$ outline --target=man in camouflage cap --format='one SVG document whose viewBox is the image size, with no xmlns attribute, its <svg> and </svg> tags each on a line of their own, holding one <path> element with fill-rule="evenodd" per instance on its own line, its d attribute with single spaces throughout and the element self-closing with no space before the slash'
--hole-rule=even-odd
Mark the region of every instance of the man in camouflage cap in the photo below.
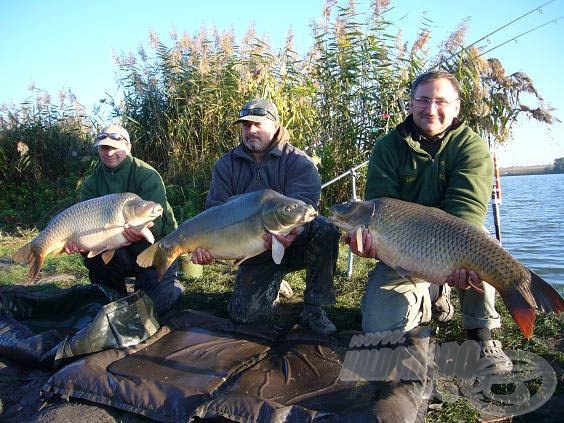
<svg viewBox="0 0 564 423">
<path fill-rule="evenodd" d="M 284 236 L 266 234 L 265 239 L 267 250 L 271 249 L 273 235 L 285 246 L 285 252 L 281 265 L 274 264 L 270 250 L 243 262 L 237 272 L 234 291 L 228 307 L 231 319 L 236 322 L 245 323 L 257 321 L 271 314 L 284 276 L 291 271 L 306 269 L 306 288 L 304 294 L 304 309 L 300 316 L 302 324 L 319 333 L 330 334 L 336 331 L 334 324 L 328 319 L 322 306 L 335 302 L 333 282 L 338 252 L 339 231 L 323 217 L 319 216 L 312 221 Z M 268 188 L 287 196 L 301 200 L 317 208 L 320 199 L 321 185 L 320 175 L 310 157 L 304 152 L 290 144 L 290 137 L 286 128 L 281 125 L 276 106 L 270 101 L 263 99 L 250 100 L 243 106 L 235 123 L 241 124 L 242 139 L 239 145 L 222 156 L 215 165 L 206 203 L 207 208 L 224 203 L 232 196 Z M 213 262 L 213 256 L 206 250 L 199 248 L 192 255 L 194 263 L 207 264 Z"/>
</svg>

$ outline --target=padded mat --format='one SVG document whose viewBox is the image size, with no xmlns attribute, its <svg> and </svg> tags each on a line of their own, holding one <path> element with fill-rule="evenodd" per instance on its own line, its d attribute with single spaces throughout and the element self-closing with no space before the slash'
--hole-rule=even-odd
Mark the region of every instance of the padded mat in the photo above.
<svg viewBox="0 0 564 423">
<path fill-rule="evenodd" d="M 343 380 L 340 375 L 351 336 L 323 337 L 297 326 L 279 340 L 270 327 L 254 325 L 235 326 L 229 321 L 202 312 L 186 311 L 176 315 L 152 337 L 133 347 L 103 351 L 74 362 L 53 375 L 42 391 L 46 400 L 55 395 L 85 399 L 136 413 L 161 421 L 190 421 L 197 417 L 245 422 L 359 421 L 416 421 L 418 412 L 425 403 L 422 399 L 426 381 L 391 381 Z M 429 345 L 429 335 L 420 335 L 405 342 L 420 348 L 424 358 Z"/>
</svg>

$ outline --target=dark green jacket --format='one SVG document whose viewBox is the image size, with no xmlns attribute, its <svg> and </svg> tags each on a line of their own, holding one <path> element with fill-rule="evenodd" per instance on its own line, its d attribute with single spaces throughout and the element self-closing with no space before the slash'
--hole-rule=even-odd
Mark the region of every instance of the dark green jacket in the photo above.
<svg viewBox="0 0 564 423">
<path fill-rule="evenodd" d="M 111 169 L 100 163 L 94 171 L 85 181 L 81 190 L 80 200 L 82 201 L 101 196 L 114 193 L 129 192 L 135 193 L 145 200 L 155 201 L 164 208 L 163 216 L 156 219 L 151 231 L 157 241 L 171 232 L 178 226 L 170 205 L 167 200 L 165 187 L 162 179 L 158 172 L 148 164 L 139 159 L 127 156 L 117 168 Z"/>
<path fill-rule="evenodd" d="M 385 197 L 396 198 L 428 206 L 436 207 L 478 226 L 483 225 L 492 189 L 493 165 L 487 144 L 466 125 L 457 121 L 444 137 L 440 148 L 434 159 L 419 146 L 419 142 L 412 139 L 409 128 L 414 124 L 411 116 L 389 133 L 378 140 L 372 151 L 369 164 L 365 194 L 366 199 Z"/>
</svg>

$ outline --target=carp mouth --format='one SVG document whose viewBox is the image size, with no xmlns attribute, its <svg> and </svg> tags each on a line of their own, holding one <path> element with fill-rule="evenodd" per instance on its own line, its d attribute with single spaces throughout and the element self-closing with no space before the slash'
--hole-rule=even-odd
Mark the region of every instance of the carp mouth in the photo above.
<svg viewBox="0 0 564 423">
<path fill-rule="evenodd" d="M 375 205 L 369 201 L 354 201 L 335 205 L 330 208 L 330 212 L 329 221 L 339 228 L 345 230 L 348 234 L 360 227 L 368 225 L 375 212 Z"/>
<path fill-rule="evenodd" d="M 329 222 L 333 224 L 339 228 L 347 232 L 347 233 L 352 231 L 357 225 L 356 226 L 349 223 L 345 221 L 340 220 L 340 218 L 333 214 L 328 217 Z"/>
<path fill-rule="evenodd" d="M 304 215 L 304 220 L 305 222 L 309 222 L 315 219 L 316 216 L 317 218 L 318 212 L 314 209 L 307 209 Z"/>
<path fill-rule="evenodd" d="M 155 217 L 161 216 L 164 210 L 163 209 L 161 205 L 157 203 L 153 208 L 151 212 L 151 215 Z"/>
</svg>

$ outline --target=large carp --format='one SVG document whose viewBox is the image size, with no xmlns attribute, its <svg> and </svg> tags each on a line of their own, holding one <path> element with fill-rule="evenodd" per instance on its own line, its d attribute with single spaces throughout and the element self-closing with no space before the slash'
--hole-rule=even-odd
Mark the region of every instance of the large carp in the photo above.
<svg viewBox="0 0 564 423">
<path fill-rule="evenodd" d="M 267 233 L 286 235 L 293 229 L 314 219 L 317 213 L 313 207 L 299 200 L 287 197 L 272 190 L 267 189 L 235 196 L 225 203 L 208 209 L 181 224 L 176 230 L 139 254 L 136 262 L 144 268 L 155 264 L 160 278 L 178 256 L 192 252 L 199 247 L 207 249 L 217 259 L 244 259 L 252 257 L 265 251 L 263 235 Z M 275 262 L 279 264 L 284 254 L 284 247 L 273 237 L 272 255 Z"/>
<path fill-rule="evenodd" d="M 124 228 L 133 227 L 140 231 L 150 243 L 154 243 L 154 237 L 147 227 L 148 223 L 152 221 L 163 213 L 163 208 L 158 203 L 141 199 L 138 195 L 131 193 L 116 193 L 80 202 L 64 210 L 51 219 L 44 230 L 30 242 L 19 249 L 15 254 L 13 259 L 23 264 L 30 264 L 29 276 L 32 280 L 36 278 L 47 255 L 51 253 L 55 255 L 63 253 L 65 244 L 69 241 L 74 241 L 81 250 L 87 251 L 90 258 L 102 253 L 102 257 L 105 263 L 109 262 L 113 256 L 116 249 L 128 244 L 123 234 Z"/>
<path fill-rule="evenodd" d="M 527 339 L 532 335 L 536 310 L 559 313 L 564 310 L 564 301 L 557 291 L 546 282 L 519 262 L 500 246 L 498 242 L 482 229 L 439 209 L 390 198 L 381 198 L 377 200 L 338 204 L 332 207 L 330 221 L 352 235 L 359 233 L 359 228 L 368 227 L 380 260 L 403 276 L 409 278 L 419 278 L 435 284 L 443 284 L 454 270 L 462 268 L 475 271 L 480 279 L 492 285 L 499 293 L 513 318 Z"/>
</svg>

